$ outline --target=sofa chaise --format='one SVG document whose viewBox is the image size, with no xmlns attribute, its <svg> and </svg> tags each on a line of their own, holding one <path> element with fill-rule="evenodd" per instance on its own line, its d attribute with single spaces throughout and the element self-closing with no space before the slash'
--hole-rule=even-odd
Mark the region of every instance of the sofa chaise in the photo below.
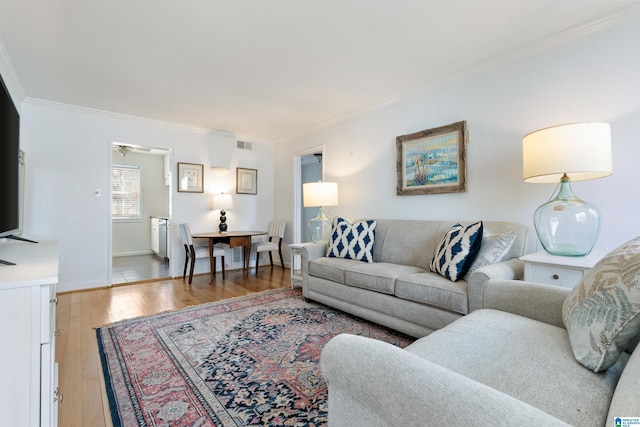
<svg viewBox="0 0 640 427">
<path fill-rule="evenodd" d="M 386 343 L 361 336 L 339 335 L 328 342 L 321 355 L 321 367 L 329 389 L 329 423 L 332 427 L 383 426 L 595 426 L 637 425 L 640 415 L 640 351 L 633 351 L 640 336 L 640 238 L 636 238 L 609 254 L 587 273 L 574 289 L 513 280 L 489 280 L 484 284 L 481 297 L 482 307 L 402 349 Z"/>
<path fill-rule="evenodd" d="M 327 256 L 327 245 L 320 243 L 303 244 L 302 254 L 303 294 L 305 298 L 316 301 L 415 337 L 422 337 L 479 308 L 481 304 L 481 287 L 487 279 L 521 279 L 523 275 L 523 262 L 517 259 L 524 254 L 527 246 L 528 228 L 524 225 L 511 222 L 482 221 L 483 238 L 476 261 L 484 261 L 474 267 L 472 272 L 454 281 L 440 274 L 431 271 L 430 265 L 444 236 L 456 226 L 456 221 L 418 220 L 367 220 L 376 222 L 371 247 L 371 262 L 337 256 Z M 489 255 L 482 255 L 483 248 L 496 247 Z M 360 221 L 351 225 L 355 226 L 368 221 Z"/>
</svg>

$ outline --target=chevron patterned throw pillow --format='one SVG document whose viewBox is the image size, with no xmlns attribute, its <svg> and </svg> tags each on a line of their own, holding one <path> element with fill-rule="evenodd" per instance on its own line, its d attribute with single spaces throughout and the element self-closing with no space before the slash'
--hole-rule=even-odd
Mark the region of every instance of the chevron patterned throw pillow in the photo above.
<svg viewBox="0 0 640 427">
<path fill-rule="evenodd" d="M 369 263 L 373 262 L 372 252 L 375 238 L 375 230 L 377 223 L 375 220 L 370 220 L 360 221 L 352 224 L 340 217 L 335 217 L 333 223 L 332 232 L 328 247 L 327 256 L 341 258 L 358 260 Z"/>
<path fill-rule="evenodd" d="M 430 265 L 430 270 L 439 274 L 455 282 L 464 276 L 477 255 L 481 245 L 483 233 L 483 224 L 481 220 L 465 227 L 459 224 L 455 225 L 445 233 L 435 253 Z"/>
</svg>

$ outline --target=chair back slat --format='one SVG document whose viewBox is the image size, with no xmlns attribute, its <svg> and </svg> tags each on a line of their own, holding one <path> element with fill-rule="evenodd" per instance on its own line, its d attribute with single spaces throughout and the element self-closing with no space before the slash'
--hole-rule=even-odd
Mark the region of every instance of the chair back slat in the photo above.
<svg viewBox="0 0 640 427">
<path fill-rule="evenodd" d="M 184 224 L 182 223 L 178 223 L 175 225 L 177 225 L 181 238 L 182 241 L 184 245 L 187 245 L 187 240 L 184 229 Z"/>
<path fill-rule="evenodd" d="M 190 230 L 189 224 L 187 223 L 183 223 L 185 235 L 185 238 L 189 246 L 193 246 L 193 239 Z"/>
<path fill-rule="evenodd" d="M 193 241 L 188 223 L 179 223 L 177 224 L 181 237 L 182 241 L 184 245 L 191 246 L 193 245 Z"/>
<path fill-rule="evenodd" d="M 276 219 L 271 222 L 269 229 L 268 235 L 269 237 L 273 237 L 281 239 L 284 237 L 286 222 L 284 219 Z"/>
</svg>

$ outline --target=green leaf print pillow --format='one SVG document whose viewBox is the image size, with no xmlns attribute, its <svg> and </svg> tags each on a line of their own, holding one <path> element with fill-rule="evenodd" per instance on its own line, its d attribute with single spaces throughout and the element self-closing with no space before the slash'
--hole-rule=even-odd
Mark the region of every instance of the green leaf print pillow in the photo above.
<svg viewBox="0 0 640 427">
<path fill-rule="evenodd" d="M 589 271 L 570 293 L 563 305 L 563 320 L 568 332 L 573 353 L 578 362 L 594 372 L 603 371 L 615 364 L 619 356 L 640 333 L 640 237 L 636 237 L 608 254 Z"/>
</svg>

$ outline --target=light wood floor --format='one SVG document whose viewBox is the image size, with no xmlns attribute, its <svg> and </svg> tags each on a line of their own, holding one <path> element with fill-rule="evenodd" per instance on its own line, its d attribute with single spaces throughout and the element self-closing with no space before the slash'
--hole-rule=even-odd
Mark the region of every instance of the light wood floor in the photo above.
<svg viewBox="0 0 640 427">
<path fill-rule="evenodd" d="M 290 271 L 278 267 L 262 266 L 256 273 L 253 267 L 247 275 L 241 271 L 227 271 L 225 281 L 218 272 L 214 285 L 209 285 L 209 274 L 194 276 L 192 285 L 187 285 L 182 279 L 164 280 L 83 291 L 59 294 L 56 318 L 60 334 L 56 342 L 56 360 L 59 364 L 59 387 L 64 399 L 59 405 L 59 426 L 64 427 L 111 427 L 108 405 L 103 389 L 101 368 L 94 328 L 124 319 L 145 316 L 207 302 L 216 301 L 262 291 L 290 286 Z"/>
</svg>

